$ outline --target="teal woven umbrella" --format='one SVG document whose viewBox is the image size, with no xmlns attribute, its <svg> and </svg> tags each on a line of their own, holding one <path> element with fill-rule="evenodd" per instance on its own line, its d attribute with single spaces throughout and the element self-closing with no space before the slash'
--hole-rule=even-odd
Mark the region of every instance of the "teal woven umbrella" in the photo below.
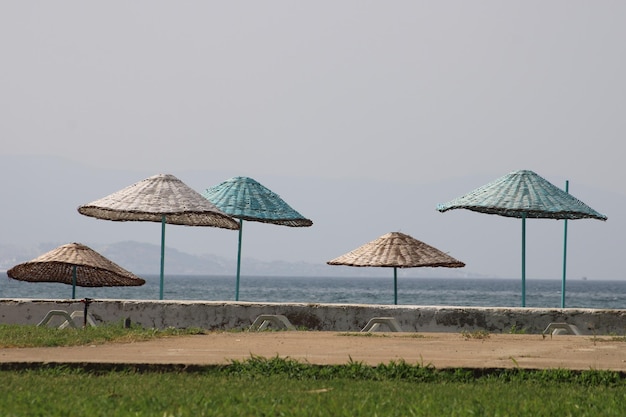
<svg viewBox="0 0 626 417">
<path fill-rule="evenodd" d="M 221 211 L 239 220 L 239 230 L 235 300 L 239 300 L 240 273 L 243 224 L 243 220 L 293 227 L 308 227 L 312 225 L 312 221 L 304 217 L 285 202 L 281 197 L 250 177 L 234 177 L 206 190 L 201 194 Z"/>
<path fill-rule="evenodd" d="M 570 194 L 549 182 L 534 172 L 527 170 L 518 170 L 510 173 L 460 197 L 443 204 L 437 205 L 437 210 L 441 212 L 456 209 L 467 209 L 476 212 L 518 218 L 522 218 L 522 307 L 525 307 L 525 224 L 527 218 L 552 219 L 563 219 L 567 228 L 567 220 L 591 218 L 606 221 L 608 217 L 599 213 Z M 562 307 L 564 307 L 565 273 L 563 277 L 562 300 Z M 564 256 L 564 272 L 565 270 L 565 254 Z"/>
</svg>

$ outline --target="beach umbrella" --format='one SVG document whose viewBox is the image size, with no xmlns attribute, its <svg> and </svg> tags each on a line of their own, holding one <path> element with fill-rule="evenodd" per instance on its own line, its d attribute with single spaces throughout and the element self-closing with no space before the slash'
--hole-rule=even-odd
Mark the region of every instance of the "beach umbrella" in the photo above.
<svg viewBox="0 0 626 417">
<path fill-rule="evenodd" d="M 140 181 L 110 195 L 78 207 L 78 212 L 84 215 L 101 219 L 116 221 L 145 221 L 161 223 L 161 253 L 160 276 L 160 299 L 163 299 L 165 231 L 165 224 L 185 225 L 190 226 L 210 226 L 236 230 L 240 227 L 235 220 L 221 211 L 195 191 L 173 175 L 165 174 L 159 174 Z"/>
<path fill-rule="evenodd" d="M 392 267 L 394 271 L 394 304 L 397 304 L 397 268 L 428 267 L 445 267 L 454 268 L 465 267 L 464 263 L 431 246 L 408 235 L 398 232 L 390 232 L 326 263 L 330 265 L 344 265 L 358 267 Z"/>
<path fill-rule="evenodd" d="M 31 282 L 55 282 L 72 285 L 72 297 L 74 300 L 76 286 L 89 287 L 138 286 L 144 285 L 145 281 L 111 261 L 85 245 L 78 243 L 70 243 L 59 247 L 32 260 L 15 266 L 7 271 L 7 275 L 13 279 Z"/>
<path fill-rule="evenodd" d="M 250 177 L 234 177 L 205 190 L 202 195 L 219 209 L 233 217 L 239 219 L 239 231 L 235 299 L 239 300 L 239 290 L 243 220 L 259 222 L 292 227 L 307 227 L 313 224 L 312 220 L 307 219 L 287 204 L 281 197 Z"/>
<path fill-rule="evenodd" d="M 466 209 L 477 212 L 517 218 L 522 218 L 522 307 L 525 307 L 525 258 L 526 218 L 571 220 L 588 218 L 602 220 L 607 220 L 606 216 L 597 212 L 567 192 L 552 184 L 534 172 L 527 170 L 518 170 L 510 173 L 449 202 L 437 205 L 437 210 L 441 212 L 456 209 Z M 563 296 L 565 279 L 563 277 Z M 564 308 L 564 298 L 561 304 Z"/>
</svg>

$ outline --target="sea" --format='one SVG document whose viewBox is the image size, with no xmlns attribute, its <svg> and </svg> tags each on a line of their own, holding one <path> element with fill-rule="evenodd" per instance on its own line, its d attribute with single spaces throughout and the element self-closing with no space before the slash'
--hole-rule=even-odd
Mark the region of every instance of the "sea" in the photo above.
<svg viewBox="0 0 626 417">
<path fill-rule="evenodd" d="M 388 305 L 394 303 L 393 277 L 327 277 L 241 276 L 238 301 L 261 302 L 368 304 Z M 504 278 L 416 278 L 398 277 L 398 305 L 513 307 L 521 307 L 521 280 Z M 165 275 L 162 298 L 171 300 L 235 301 L 236 276 Z M 582 280 L 567 280 L 566 289 L 565 308 L 626 309 L 626 280 Z M 33 283 L 14 280 L 4 275 L 4 279 L 0 274 L 0 298 L 53 299 L 72 299 L 72 285 L 56 283 Z M 76 287 L 75 298 L 147 300 L 159 300 L 160 288 L 160 279 L 158 275 L 142 275 L 147 284 L 137 287 Z M 550 280 L 526 279 L 526 307 L 547 308 L 561 308 L 561 278 Z"/>
</svg>

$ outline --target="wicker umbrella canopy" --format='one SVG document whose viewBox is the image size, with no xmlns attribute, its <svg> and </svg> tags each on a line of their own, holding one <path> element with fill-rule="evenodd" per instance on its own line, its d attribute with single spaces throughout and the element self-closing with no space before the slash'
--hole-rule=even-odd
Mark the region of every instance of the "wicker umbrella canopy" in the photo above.
<svg viewBox="0 0 626 417">
<path fill-rule="evenodd" d="M 601 220 L 607 220 L 606 216 L 597 212 L 570 194 L 554 185 L 532 171 L 526 170 L 521 170 L 510 173 L 471 192 L 449 202 L 437 205 L 437 210 L 443 212 L 454 209 L 465 209 L 488 214 L 494 214 L 507 217 L 525 218 L 576 219 L 591 218 Z"/>
<path fill-rule="evenodd" d="M 210 226 L 236 230 L 240 226 L 233 218 L 221 211 L 195 191 L 171 174 L 159 174 L 140 181 L 110 195 L 78 207 L 78 212 L 84 215 L 101 219 L 116 221 L 143 221 L 158 222 L 162 223 L 160 289 L 160 299 L 163 299 L 163 284 L 165 223 L 192 226 Z"/>
<path fill-rule="evenodd" d="M 90 287 L 136 286 L 145 285 L 145 281 L 111 261 L 87 246 L 79 243 L 70 243 L 59 247 L 32 260 L 15 266 L 6 272 L 9 277 L 18 280 L 32 282 L 56 282 L 73 285 L 72 298 L 75 298 L 75 286 Z"/>
<path fill-rule="evenodd" d="M 280 196 L 250 177 L 234 177 L 205 190 L 202 195 L 222 211 L 237 219 L 260 222 L 293 227 L 307 227 L 313 224 L 312 220 L 307 219 L 285 202 Z"/>
<path fill-rule="evenodd" d="M 397 268 L 428 267 L 445 267 L 454 268 L 465 267 L 464 263 L 431 246 L 408 235 L 398 232 L 392 232 L 384 235 L 326 263 L 330 265 L 344 265 L 358 267 L 394 267 L 394 303 L 397 304 Z"/>
<path fill-rule="evenodd" d="M 238 252 L 235 300 L 239 300 L 239 289 L 243 220 L 259 222 L 292 227 L 309 227 L 314 223 L 303 216 L 286 203 L 279 195 L 273 192 L 252 178 L 241 177 L 234 177 L 207 189 L 201 195 L 222 211 L 239 220 L 239 229 Z"/>
<path fill-rule="evenodd" d="M 526 218 L 535 218 L 572 220 L 588 218 L 602 220 L 607 220 L 607 216 L 599 213 L 567 192 L 567 182 L 565 191 L 552 184 L 531 170 L 518 170 L 510 173 L 449 202 L 437 206 L 437 211 L 444 212 L 455 209 L 466 209 L 478 212 L 522 219 L 522 306 L 525 306 L 525 224 Z M 563 298 L 565 276 L 563 280 Z M 561 304 L 564 308 L 564 297 Z"/>
<path fill-rule="evenodd" d="M 162 222 L 165 215 L 165 223 L 171 224 L 193 226 L 210 226 L 236 230 L 239 226 L 236 221 L 213 205 L 199 194 L 173 175 L 167 174 L 158 174 L 138 182 L 112 194 L 79 207 L 78 210 L 81 214 L 101 219 L 117 221 L 139 221 Z"/>
</svg>

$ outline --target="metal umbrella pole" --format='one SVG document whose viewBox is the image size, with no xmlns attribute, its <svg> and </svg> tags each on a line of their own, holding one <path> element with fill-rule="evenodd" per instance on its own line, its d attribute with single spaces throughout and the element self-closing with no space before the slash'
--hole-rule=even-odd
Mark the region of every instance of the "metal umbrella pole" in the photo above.
<svg viewBox="0 0 626 417">
<path fill-rule="evenodd" d="M 562 275 L 561 298 L 561 308 L 565 308 L 566 279 L 566 269 L 567 247 L 567 241 L 568 221 L 566 218 L 564 221 L 564 234 L 563 257 L 563 270 Z M 566 192 L 569 193 L 569 182 L 570 181 L 566 180 L 565 189 Z"/>
<path fill-rule="evenodd" d="M 76 298 L 75 293 L 76 293 L 77 275 L 77 269 L 76 265 L 73 265 L 72 268 L 72 299 L 74 299 Z"/>
<path fill-rule="evenodd" d="M 166 216 L 163 214 L 161 222 L 161 242 L 160 265 L 160 286 L 159 299 L 163 301 L 164 293 L 164 267 L 165 245 L 165 236 Z"/>
<path fill-rule="evenodd" d="M 235 301 L 239 300 L 240 277 L 241 258 L 242 238 L 243 219 L 239 219 L 239 227 L 240 225 L 238 236 L 238 244 L 237 265 L 236 282 L 235 297 Z"/>
<path fill-rule="evenodd" d="M 84 311 L 83 328 L 85 328 L 87 327 L 88 317 L 88 312 L 89 304 L 94 300 L 90 298 L 86 298 L 81 301 L 84 303 Z"/>
<path fill-rule="evenodd" d="M 526 245 L 526 215 L 524 212 L 522 215 L 522 251 L 521 260 L 522 264 L 521 275 L 522 297 L 522 307 L 526 307 L 526 272 L 525 268 L 526 262 L 526 255 L 525 251 Z"/>
<path fill-rule="evenodd" d="M 394 305 L 396 305 L 398 304 L 397 287 L 397 267 L 394 267 Z"/>
</svg>

